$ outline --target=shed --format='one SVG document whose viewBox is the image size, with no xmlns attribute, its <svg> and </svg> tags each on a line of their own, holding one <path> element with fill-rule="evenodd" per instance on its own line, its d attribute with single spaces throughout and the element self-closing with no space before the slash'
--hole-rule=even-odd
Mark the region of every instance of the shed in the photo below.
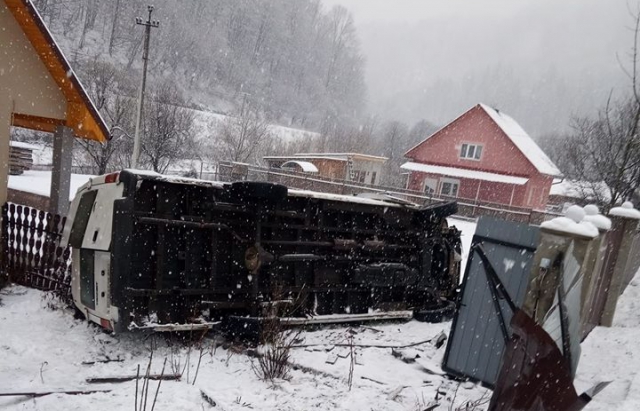
<svg viewBox="0 0 640 411">
<path fill-rule="evenodd" d="M 388 159 L 384 157 L 358 153 L 298 153 L 291 156 L 266 156 L 263 158 L 268 164 L 270 168 L 282 168 L 289 164 L 297 164 L 296 167 L 303 167 L 299 163 L 306 163 L 305 167 L 311 171 L 311 166 L 315 167 L 315 171 L 319 176 L 338 180 L 351 181 L 367 184 L 375 185 L 379 184 L 382 178 L 383 166 Z M 312 172 L 303 170 L 301 170 L 305 172 Z"/>
</svg>

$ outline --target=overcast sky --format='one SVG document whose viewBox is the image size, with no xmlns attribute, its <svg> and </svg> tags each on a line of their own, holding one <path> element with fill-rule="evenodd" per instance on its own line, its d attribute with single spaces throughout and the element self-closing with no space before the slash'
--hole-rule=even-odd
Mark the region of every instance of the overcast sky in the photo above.
<svg viewBox="0 0 640 411">
<path fill-rule="evenodd" d="M 327 8 L 339 3 L 352 11 L 367 61 L 367 81 L 369 88 L 369 108 L 372 113 L 409 122 L 423 118 L 442 124 L 480 100 L 497 106 L 514 116 L 534 134 L 566 130 L 571 116 L 591 113 L 604 102 L 611 89 L 622 95 L 626 81 L 617 59 L 625 60 L 633 39 L 629 28 L 633 23 L 627 7 L 636 3 L 623 0 L 324 0 Z"/>
</svg>

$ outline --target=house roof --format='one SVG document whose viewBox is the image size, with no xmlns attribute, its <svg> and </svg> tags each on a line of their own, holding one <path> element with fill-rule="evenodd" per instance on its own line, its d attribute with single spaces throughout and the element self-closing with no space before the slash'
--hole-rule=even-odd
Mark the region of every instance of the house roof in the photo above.
<svg viewBox="0 0 640 411">
<path fill-rule="evenodd" d="M 314 173 L 318 173 L 319 171 L 317 167 L 313 164 L 309 162 L 305 161 L 292 160 L 288 161 L 287 161 L 281 165 L 281 168 L 290 166 L 295 165 L 299 166 L 302 170 L 303 172 Z"/>
<path fill-rule="evenodd" d="M 321 156 L 331 158 L 348 159 L 349 157 L 373 161 L 378 161 L 383 162 L 389 159 L 386 157 L 372 155 L 357 153 L 350 152 L 348 153 L 297 153 L 293 156 L 298 157 Z"/>
<path fill-rule="evenodd" d="M 519 150 L 536 169 L 539 173 L 556 177 L 561 177 L 562 173 L 553 162 L 515 120 L 506 114 L 483 103 L 480 103 L 463 113 L 444 127 L 438 130 L 408 150 L 404 155 L 408 157 L 412 151 L 427 141 L 450 124 L 455 122 L 470 111 L 476 108 L 482 109 Z"/>
<path fill-rule="evenodd" d="M 341 161 L 345 162 L 350 159 L 358 159 L 367 161 L 384 162 L 389 159 L 386 157 L 355 153 L 295 153 L 297 154 L 286 156 L 264 156 L 263 160 L 296 160 L 300 159 L 311 160 L 319 160 L 317 159 L 326 160 Z"/>
<path fill-rule="evenodd" d="M 53 132 L 58 125 L 64 125 L 73 129 L 76 136 L 103 142 L 109 139 L 109 133 L 108 128 L 77 77 L 34 6 L 30 0 L 3 0 L 12 14 L 67 101 L 66 119 L 62 120 L 37 117 L 18 113 L 14 114 L 13 125 L 27 128 Z"/>
<path fill-rule="evenodd" d="M 496 182 L 517 185 L 522 185 L 526 184 L 528 180 L 527 178 L 501 174 L 460 168 L 439 166 L 412 162 L 408 162 L 400 166 L 402 169 L 446 176 L 470 179 L 485 181 Z"/>
<path fill-rule="evenodd" d="M 303 156 L 294 155 L 290 156 L 264 156 L 263 159 L 267 161 L 272 160 L 290 161 L 291 160 L 329 160 L 333 161 L 346 162 L 348 158 L 334 157 L 330 157 L 319 155 L 311 155 Z"/>
<path fill-rule="evenodd" d="M 515 120 L 506 114 L 481 103 L 479 105 L 491 118 L 510 139 L 541 174 L 553 176 L 562 176 L 561 172 L 553 162 Z"/>
</svg>

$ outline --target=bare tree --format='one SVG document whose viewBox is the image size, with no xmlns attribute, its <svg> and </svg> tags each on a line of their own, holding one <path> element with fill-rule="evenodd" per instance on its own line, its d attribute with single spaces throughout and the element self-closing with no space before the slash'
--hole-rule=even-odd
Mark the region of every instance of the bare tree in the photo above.
<svg viewBox="0 0 640 411">
<path fill-rule="evenodd" d="M 272 137 L 269 125 L 257 110 L 244 104 L 242 108 L 237 116 L 229 116 L 223 123 L 219 132 L 219 145 L 223 156 L 225 160 L 240 162 L 246 162 L 250 160 L 258 161 L 258 159 L 252 158 L 262 147 L 270 141 Z"/>
<path fill-rule="evenodd" d="M 83 11 L 84 15 L 84 22 L 82 26 L 82 30 L 80 38 L 79 47 L 81 49 L 83 48 L 87 32 L 94 27 L 98 12 L 98 5 L 96 0 L 86 0 L 82 6 Z"/>
<path fill-rule="evenodd" d="M 569 171 L 568 164 L 568 160 L 565 148 L 568 141 L 574 137 L 571 133 L 559 133 L 547 133 L 536 139 L 537 144 L 562 172 L 568 175 Z"/>
<path fill-rule="evenodd" d="M 409 133 L 408 138 L 408 145 L 407 149 L 419 143 L 427 138 L 439 129 L 437 126 L 428 121 L 423 119 L 414 124 Z"/>
<path fill-rule="evenodd" d="M 638 43 L 640 31 L 640 10 L 632 14 L 634 21 L 633 33 L 634 40 L 630 55 L 631 68 L 622 67 L 631 82 L 631 89 L 627 97 L 615 100 L 610 96 L 604 108 L 600 110 L 596 118 L 576 118 L 573 123 L 575 134 L 565 142 L 566 164 L 568 168 L 568 177 L 587 183 L 590 192 L 599 192 L 598 187 L 604 182 L 609 187 L 610 197 L 607 208 L 631 198 L 640 186 L 640 139 L 639 132 L 640 110 L 640 93 L 638 81 Z"/>
<path fill-rule="evenodd" d="M 632 197 L 634 193 L 640 186 L 640 143 L 638 133 L 638 122 L 640 118 L 640 102 L 633 97 L 620 102 L 614 103 L 609 102 L 605 109 L 601 110 L 596 119 L 580 118 L 574 120 L 574 126 L 575 133 L 565 144 L 566 163 L 569 171 L 567 176 L 581 182 L 585 196 L 594 196 L 598 200 L 605 202 L 601 187 L 603 182 L 609 187 L 610 197 L 606 205 L 610 207 Z"/>
<path fill-rule="evenodd" d="M 117 24 L 119 17 L 120 4 L 120 0 L 116 0 L 115 3 L 112 21 L 111 33 L 109 39 L 109 45 L 108 49 L 109 51 L 109 55 L 112 55 L 115 41 Z"/>
<path fill-rule="evenodd" d="M 152 37 L 149 88 L 158 87 L 169 74 L 180 90 L 191 91 L 207 109 L 222 110 L 241 104 L 244 92 L 250 93 L 259 104 L 261 116 L 270 122 L 319 130 L 325 113 L 329 112 L 355 123 L 365 106 L 364 62 L 352 17 L 344 7 L 326 11 L 320 0 L 274 0 L 266 1 L 244 0 L 198 0 L 182 6 L 168 0 L 159 0 L 157 5 L 160 18 L 169 22 Z M 136 80 L 143 34 L 131 20 L 142 13 L 147 3 L 141 1 L 55 0 L 33 0 L 47 24 L 77 68 L 89 63 L 85 57 L 100 53 L 99 59 L 112 62 L 121 76 Z M 83 75 L 83 84 L 90 79 Z M 134 94 L 122 93 L 134 98 Z"/>
<path fill-rule="evenodd" d="M 383 125 L 381 133 L 378 138 L 380 147 L 380 152 L 389 159 L 385 164 L 382 182 L 386 185 L 399 187 L 403 187 L 405 182 L 404 178 L 400 172 L 400 166 L 404 161 L 404 154 L 408 148 L 409 131 L 407 125 L 398 121 L 390 121 Z"/>
<path fill-rule="evenodd" d="M 144 133 L 141 144 L 142 163 L 159 173 L 164 173 L 170 165 L 176 161 L 190 157 L 193 146 L 193 140 L 194 116 L 193 111 L 183 107 L 185 103 L 175 86 L 166 84 L 151 98 L 146 110 Z"/>
<path fill-rule="evenodd" d="M 76 161 L 84 163 L 91 167 L 93 173 L 103 174 L 110 170 L 115 168 L 128 166 L 128 161 L 125 165 L 116 160 L 119 151 L 127 151 L 129 143 L 129 131 L 132 127 L 133 100 L 118 94 L 120 86 L 118 80 L 119 76 L 114 66 L 108 63 L 101 62 L 96 57 L 93 61 L 83 67 L 83 75 L 87 89 L 96 107 L 113 130 L 112 139 L 101 144 L 94 141 L 82 139 L 76 139 L 77 151 L 80 157 L 76 156 Z"/>
<path fill-rule="evenodd" d="M 329 13 L 328 18 L 328 32 L 330 43 L 330 53 L 329 64 L 325 81 L 325 87 L 329 88 L 334 80 L 338 62 L 339 62 L 346 48 L 350 46 L 350 42 L 352 42 L 355 35 L 355 27 L 353 18 L 348 10 L 342 6 L 334 6 Z"/>
</svg>

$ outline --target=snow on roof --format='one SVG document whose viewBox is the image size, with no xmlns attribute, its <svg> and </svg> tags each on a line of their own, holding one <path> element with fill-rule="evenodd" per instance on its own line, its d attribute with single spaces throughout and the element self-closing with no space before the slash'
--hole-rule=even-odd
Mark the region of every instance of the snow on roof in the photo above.
<svg viewBox="0 0 640 411">
<path fill-rule="evenodd" d="M 314 173 L 318 173 L 319 171 L 317 167 L 313 164 L 309 162 L 305 161 L 292 160 L 288 161 L 287 161 L 281 165 L 281 168 L 291 167 L 296 165 L 300 167 L 301 168 L 303 172 Z"/>
<path fill-rule="evenodd" d="M 41 148 L 40 146 L 21 142 L 11 141 L 10 142 L 10 147 L 32 150 L 37 150 Z"/>
<path fill-rule="evenodd" d="M 460 168 L 439 166 L 410 162 L 401 165 L 402 169 L 440 175 L 472 179 L 518 185 L 523 185 L 527 183 L 528 179 L 526 178 L 507 175 Z"/>
<path fill-rule="evenodd" d="M 540 173 L 553 176 L 562 176 L 561 172 L 552 161 L 514 119 L 503 113 L 484 104 L 480 103 L 479 106 L 483 109 L 511 140 L 526 157 L 535 167 Z"/>
<path fill-rule="evenodd" d="M 370 160 L 377 161 L 385 161 L 389 159 L 387 157 L 364 154 L 358 153 L 349 152 L 345 153 L 297 153 L 293 156 L 297 157 L 318 156 L 323 156 L 325 157 L 336 158 L 334 157 L 348 159 L 349 157 L 353 157 Z"/>
<path fill-rule="evenodd" d="M 291 156 L 264 156 L 263 159 L 268 161 L 269 160 L 288 160 L 295 159 L 316 160 L 326 160 L 346 162 L 348 160 L 347 158 L 333 157 L 318 155 L 306 155 L 304 156 L 295 155 Z"/>
</svg>

